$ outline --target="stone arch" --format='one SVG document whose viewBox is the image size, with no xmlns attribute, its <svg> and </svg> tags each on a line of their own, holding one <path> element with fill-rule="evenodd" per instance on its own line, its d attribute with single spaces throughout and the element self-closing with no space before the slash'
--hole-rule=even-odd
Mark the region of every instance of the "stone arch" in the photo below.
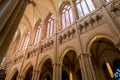
<svg viewBox="0 0 120 80">
<path fill-rule="evenodd" d="M 48 55 L 47 55 L 43 57 L 39 63 L 38 68 L 38 70 L 41 70 L 42 68 L 42 66 L 47 59 L 51 59 L 52 63 L 53 62 L 51 57 Z"/>
<path fill-rule="evenodd" d="M 92 35 L 88 40 L 86 46 L 86 52 L 89 53 L 90 53 L 90 48 L 92 44 L 96 39 L 100 38 L 104 38 L 108 39 L 114 43 L 115 45 L 115 40 L 111 37 L 107 35 L 99 34 L 94 34 L 96 35 Z"/>
<path fill-rule="evenodd" d="M 33 68 L 34 70 L 32 63 L 30 62 L 23 68 L 22 73 L 22 77 L 23 75 L 24 79 L 27 72 L 29 69 L 29 68 Z"/>
<path fill-rule="evenodd" d="M 82 79 L 81 70 L 78 56 L 80 55 L 78 54 L 77 54 L 76 50 L 73 48 L 69 48 L 71 47 L 67 48 L 62 52 L 64 53 L 61 53 L 59 60 L 60 64 L 62 64 L 62 68 L 61 75 L 63 80 L 65 79 L 66 80 L 70 80 L 70 78 L 75 79 L 73 80 L 78 80 L 77 76 L 78 77 L 79 75 L 81 80 Z M 79 69 L 80 73 L 81 74 L 76 75 Z"/>
<path fill-rule="evenodd" d="M 59 62 L 62 63 L 62 62 L 64 58 L 64 57 L 68 51 L 75 51 L 77 55 L 78 56 L 79 56 L 78 52 L 73 48 L 72 47 L 69 47 L 65 48 L 62 52 L 61 54 L 60 52 Z"/>
<path fill-rule="evenodd" d="M 8 79 L 12 80 L 17 79 L 18 73 L 18 69 L 16 68 L 14 68 L 11 72 Z"/>
<path fill-rule="evenodd" d="M 60 5 L 59 9 L 59 13 L 61 13 L 62 10 L 65 5 L 68 4 L 70 5 L 70 2 L 68 1 L 63 1 Z"/>
<path fill-rule="evenodd" d="M 113 75 L 110 75 L 109 71 L 108 70 L 107 64 L 105 63 L 109 63 L 109 66 L 110 64 L 112 71 L 113 69 L 113 73 L 114 75 L 114 70 L 113 66 L 114 68 L 113 62 L 115 59 L 119 59 L 120 58 L 120 54 L 118 53 L 120 53 L 119 49 L 116 48 L 114 39 L 110 38 L 109 36 L 103 35 L 97 35 L 93 37 L 88 44 L 87 48 L 87 52 L 92 54 L 91 59 L 94 71 L 95 71 L 96 76 L 98 80 L 100 79 L 100 80 L 104 79 L 111 80 L 111 79 Z"/>
<path fill-rule="evenodd" d="M 46 55 L 42 60 L 42 62 L 41 60 L 38 67 L 38 71 L 40 71 L 40 75 L 39 73 L 37 78 L 43 80 L 47 79 L 48 78 L 51 80 L 52 80 L 53 75 L 53 71 L 52 64 L 53 63 L 52 58 L 48 55 Z"/>
</svg>

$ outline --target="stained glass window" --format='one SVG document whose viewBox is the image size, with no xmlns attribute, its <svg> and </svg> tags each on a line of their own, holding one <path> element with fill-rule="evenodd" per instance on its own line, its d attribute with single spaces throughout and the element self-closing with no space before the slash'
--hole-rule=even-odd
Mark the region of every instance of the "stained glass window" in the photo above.
<svg viewBox="0 0 120 80">
<path fill-rule="evenodd" d="M 92 11 L 95 10 L 95 6 L 92 0 L 79 0 L 81 1 L 77 0 L 76 1 L 76 6 L 79 18 L 81 18 L 88 14 Z"/>
<path fill-rule="evenodd" d="M 71 6 L 67 4 L 68 5 L 65 5 L 62 11 L 62 29 L 64 29 L 72 24 L 73 24 L 74 21 L 73 16 L 72 10 Z"/>
<path fill-rule="evenodd" d="M 48 20 L 47 29 L 47 37 L 51 36 L 54 32 L 55 20 L 55 18 L 52 14 Z"/>
</svg>

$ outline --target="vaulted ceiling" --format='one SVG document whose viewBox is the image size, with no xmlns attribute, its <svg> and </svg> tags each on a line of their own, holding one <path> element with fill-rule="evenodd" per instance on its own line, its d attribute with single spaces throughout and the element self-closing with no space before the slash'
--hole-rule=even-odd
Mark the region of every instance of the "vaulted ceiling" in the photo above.
<svg viewBox="0 0 120 80">
<path fill-rule="evenodd" d="M 51 13 L 55 16 L 57 16 L 55 15 L 59 12 L 59 8 L 62 3 L 63 2 L 66 0 L 31 0 L 26 9 L 21 21 L 19 25 L 19 30 L 21 33 L 22 35 L 24 32 L 31 31 L 33 29 L 37 21 L 40 20 L 44 21 L 50 12 Z"/>
</svg>

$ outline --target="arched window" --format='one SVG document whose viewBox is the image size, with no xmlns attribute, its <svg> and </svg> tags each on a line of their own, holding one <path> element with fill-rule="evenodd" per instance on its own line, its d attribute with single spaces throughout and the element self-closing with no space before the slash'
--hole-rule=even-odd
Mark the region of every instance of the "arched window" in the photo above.
<svg viewBox="0 0 120 80">
<path fill-rule="evenodd" d="M 66 4 L 63 9 L 62 12 L 61 17 L 62 17 L 61 21 L 62 19 L 61 23 L 62 21 L 62 29 L 64 29 L 72 24 L 74 20 L 73 19 L 72 9 L 70 5 Z"/>
<path fill-rule="evenodd" d="M 40 24 L 37 29 L 35 40 L 34 44 L 35 42 L 35 44 L 39 42 L 41 37 L 41 28 L 42 24 Z"/>
<path fill-rule="evenodd" d="M 47 34 L 46 32 L 48 38 L 50 36 L 54 33 L 55 22 L 55 18 L 54 15 L 51 15 L 47 22 L 48 22 L 47 25 Z"/>
<path fill-rule="evenodd" d="M 30 33 L 29 31 L 26 35 L 26 36 L 23 46 L 22 50 L 26 49 L 28 45 L 30 38 Z"/>
<path fill-rule="evenodd" d="M 76 0 L 75 4 L 76 2 L 76 6 L 79 18 L 82 18 L 83 17 L 92 11 L 95 10 L 95 6 L 92 0 Z"/>
</svg>

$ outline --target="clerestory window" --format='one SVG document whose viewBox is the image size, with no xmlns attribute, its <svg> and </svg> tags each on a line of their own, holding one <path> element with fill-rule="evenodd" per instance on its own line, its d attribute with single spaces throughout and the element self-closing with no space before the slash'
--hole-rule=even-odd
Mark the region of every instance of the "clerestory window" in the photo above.
<svg viewBox="0 0 120 80">
<path fill-rule="evenodd" d="M 47 33 L 47 37 L 52 36 L 53 32 L 54 34 L 55 23 L 55 19 L 54 15 L 51 15 L 47 22 L 47 30 L 46 35 Z"/>
<path fill-rule="evenodd" d="M 95 6 L 92 0 L 76 0 L 75 4 L 76 2 L 76 6 L 79 18 L 83 18 L 84 16 L 88 14 L 94 10 L 95 10 Z"/>
<path fill-rule="evenodd" d="M 72 22 L 74 21 L 73 18 L 72 10 L 71 6 L 67 4 L 68 5 L 65 5 L 61 13 L 63 14 L 61 14 L 61 18 L 62 22 L 61 20 L 62 24 L 62 29 L 64 29 L 74 23 Z"/>
<path fill-rule="evenodd" d="M 41 37 L 41 28 L 42 24 L 40 24 L 37 29 L 35 40 L 34 44 L 35 43 L 36 44 L 40 41 Z"/>
<path fill-rule="evenodd" d="M 22 50 L 23 50 L 27 49 L 30 38 L 30 33 L 29 31 L 26 35 L 26 36 L 23 46 Z"/>
</svg>

